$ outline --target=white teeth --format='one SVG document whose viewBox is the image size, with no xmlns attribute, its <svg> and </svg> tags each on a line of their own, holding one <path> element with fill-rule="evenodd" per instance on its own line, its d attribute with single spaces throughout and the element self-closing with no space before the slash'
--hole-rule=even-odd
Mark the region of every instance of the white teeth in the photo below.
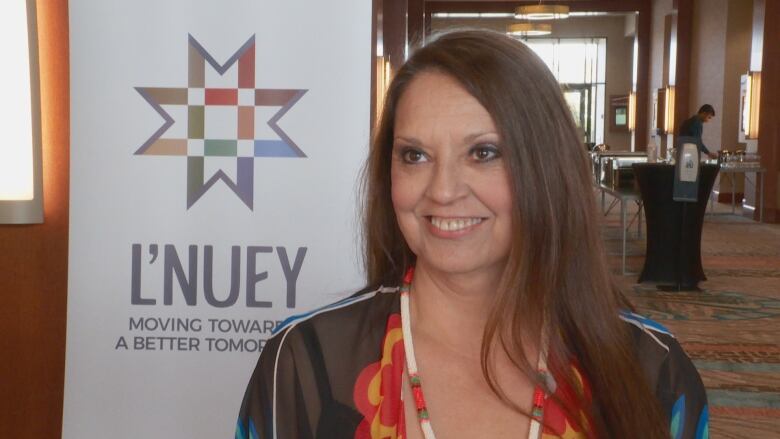
<svg viewBox="0 0 780 439">
<path fill-rule="evenodd" d="M 449 218 L 431 217 L 431 222 L 435 227 L 444 231 L 458 231 L 472 226 L 482 222 L 482 218 Z"/>
</svg>

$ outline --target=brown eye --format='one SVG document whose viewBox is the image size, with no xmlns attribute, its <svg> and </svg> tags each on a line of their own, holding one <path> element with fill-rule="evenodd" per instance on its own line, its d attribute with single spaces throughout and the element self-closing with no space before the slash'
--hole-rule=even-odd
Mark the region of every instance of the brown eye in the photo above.
<svg viewBox="0 0 780 439">
<path fill-rule="evenodd" d="M 404 150 L 401 154 L 403 161 L 407 163 L 418 163 L 422 162 L 427 161 L 425 154 L 421 151 L 414 149 L 409 149 Z"/>
<path fill-rule="evenodd" d="M 471 154 L 474 159 L 480 162 L 487 162 L 495 159 L 500 157 L 500 153 L 498 147 L 494 145 L 490 144 L 484 144 L 475 146 L 471 151 Z"/>
</svg>

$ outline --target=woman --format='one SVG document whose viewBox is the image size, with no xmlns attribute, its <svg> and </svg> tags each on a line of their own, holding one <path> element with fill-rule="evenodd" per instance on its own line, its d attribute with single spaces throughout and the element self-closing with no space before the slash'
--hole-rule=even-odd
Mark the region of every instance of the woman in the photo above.
<svg viewBox="0 0 780 439">
<path fill-rule="evenodd" d="M 696 370 L 673 337 L 660 326 L 624 310 L 630 306 L 612 282 L 604 257 L 586 157 L 558 85 L 540 59 L 521 43 L 500 34 L 482 31 L 463 31 L 441 35 L 412 55 L 392 80 L 366 166 L 364 217 L 366 264 L 370 288 L 340 302 L 284 323 L 263 351 L 244 398 L 236 436 L 258 438 L 515 438 L 669 438 L 707 438 L 706 396 Z"/>
</svg>

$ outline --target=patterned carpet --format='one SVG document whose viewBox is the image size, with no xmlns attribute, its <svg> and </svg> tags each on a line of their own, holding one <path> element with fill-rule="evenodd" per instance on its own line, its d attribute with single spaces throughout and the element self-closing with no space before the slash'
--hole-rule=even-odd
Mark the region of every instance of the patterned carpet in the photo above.
<svg viewBox="0 0 780 439">
<path fill-rule="evenodd" d="M 617 208 L 605 216 L 603 231 L 612 266 L 624 291 L 628 292 L 640 312 L 668 327 L 677 337 L 700 371 L 708 393 L 711 419 L 710 433 L 713 438 L 780 438 L 780 226 L 756 223 L 735 215 L 729 215 L 730 206 L 716 204 L 706 217 L 702 235 L 702 262 L 707 279 L 699 284 L 701 291 L 662 292 L 652 284 L 636 284 L 644 261 L 645 236 L 636 237 L 636 223 L 632 228 L 631 238 L 627 244 L 627 271 L 637 274 L 621 275 L 621 245 L 620 223 Z"/>
</svg>

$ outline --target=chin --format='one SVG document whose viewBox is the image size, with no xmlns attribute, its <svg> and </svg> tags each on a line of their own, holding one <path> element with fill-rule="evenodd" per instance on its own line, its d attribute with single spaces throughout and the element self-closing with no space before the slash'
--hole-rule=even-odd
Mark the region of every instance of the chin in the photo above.
<svg viewBox="0 0 780 439">
<path fill-rule="evenodd" d="M 454 254 L 449 254 L 438 258 L 424 259 L 418 258 L 417 262 L 418 266 L 422 265 L 426 268 L 442 274 L 457 275 L 464 275 L 469 274 L 476 275 L 480 273 L 494 273 L 501 270 L 498 261 L 486 261 L 482 263 L 468 258 L 464 258 Z"/>
</svg>

